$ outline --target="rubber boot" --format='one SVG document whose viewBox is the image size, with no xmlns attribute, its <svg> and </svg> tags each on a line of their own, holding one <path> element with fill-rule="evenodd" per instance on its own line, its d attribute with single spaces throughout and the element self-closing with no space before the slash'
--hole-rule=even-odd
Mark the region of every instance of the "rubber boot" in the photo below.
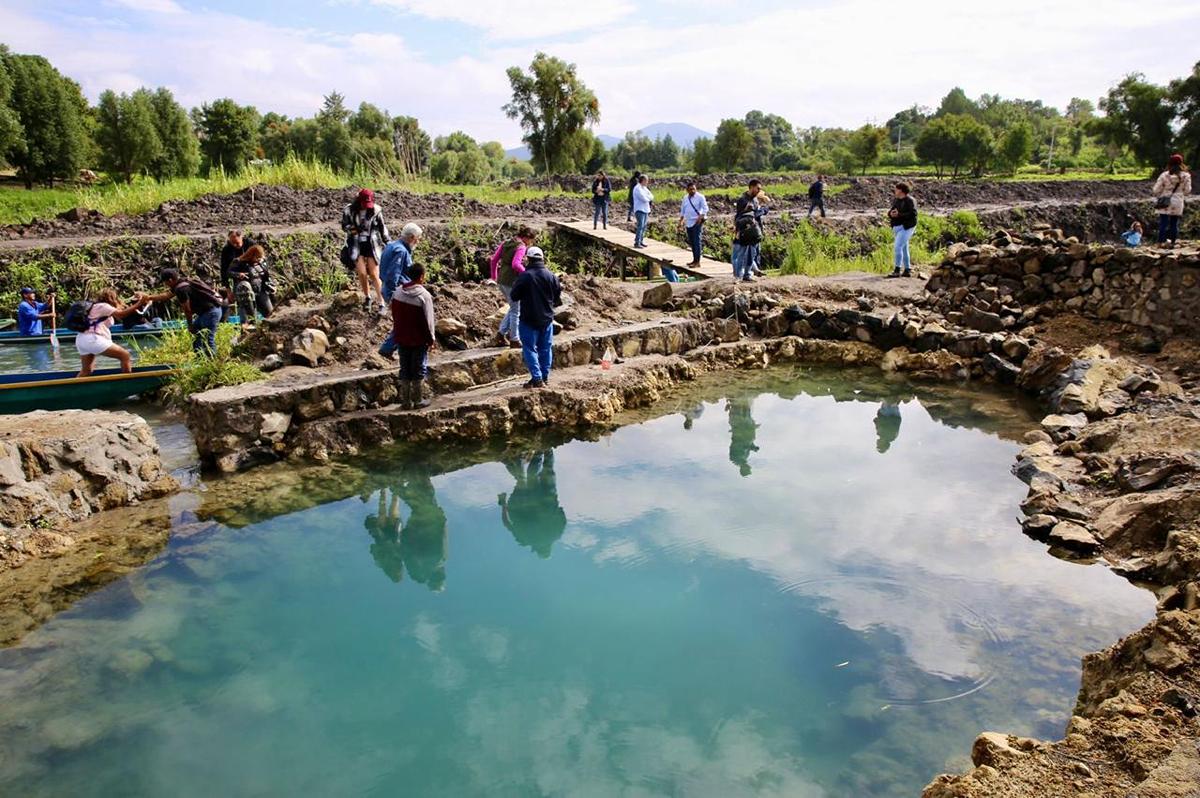
<svg viewBox="0 0 1200 798">
<path fill-rule="evenodd" d="M 412 388 L 412 406 L 415 410 L 427 407 L 431 404 L 431 400 L 423 398 L 423 387 L 424 383 L 420 380 L 416 380 L 411 382 Z"/>
<path fill-rule="evenodd" d="M 396 383 L 397 387 L 397 405 L 402 409 L 412 409 L 411 394 L 411 382 L 406 380 L 397 379 Z"/>
</svg>

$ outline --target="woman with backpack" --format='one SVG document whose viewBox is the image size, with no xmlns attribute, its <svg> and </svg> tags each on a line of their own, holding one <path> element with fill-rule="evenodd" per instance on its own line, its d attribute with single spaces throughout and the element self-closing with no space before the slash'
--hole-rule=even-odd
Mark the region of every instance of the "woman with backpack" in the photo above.
<svg viewBox="0 0 1200 798">
<path fill-rule="evenodd" d="M 364 297 L 364 309 L 369 312 L 372 308 L 372 293 L 377 297 L 381 308 L 387 303 L 382 295 L 382 284 L 379 274 L 379 264 L 384 246 L 389 242 L 389 235 L 381 210 L 375 204 L 373 190 L 362 188 L 353 202 L 346 205 L 342 215 L 341 226 L 347 235 L 345 251 L 347 261 L 352 264 Z"/>
<path fill-rule="evenodd" d="M 911 277 L 911 263 L 910 242 L 917 225 L 917 209 L 914 201 L 910 195 L 910 187 L 905 183 L 897 183 L 894 189 L 894 198 L 887 214 L 894 234 L 894 269 L 887 278 Z"/>
<path fill-rule="evenodd" d="M 93 302 L 79 302 L 72 305 L 68 312 L 66 320 L 68 328 L 76 330 L 75 346 L 81 357 L 81 369 L 77 376 L 86 377 L 92 374 L 96 357 L 100 355 L 116 359 L 124 373 L 131 373 L 131 355 L 127 350 L 113 342 L 111 329 L 115 322 L 137 313 L 150 302 L 144 301 L 127 306 L 122 303 L 116 291 L 110 288 L 101 292 Z"/>
<path fill-rule="evenodd" d="M 1192 191 L 1192 181 L 1181 154 L 1176 153 L 1170 156 L 1166 170 L 1160 174 L 1154 186 L 1155 207 L 1159 215 L 1157 243 L 1163 246 L 1174 246 L 1178 244 L 1180 219 L 1184 211 L 1185 199 Z"/>
</svg>

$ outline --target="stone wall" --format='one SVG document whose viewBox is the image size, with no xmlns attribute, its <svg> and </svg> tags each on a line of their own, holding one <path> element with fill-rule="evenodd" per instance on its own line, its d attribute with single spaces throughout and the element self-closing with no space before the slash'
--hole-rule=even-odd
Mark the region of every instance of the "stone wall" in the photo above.
<svg viewBox="0 0 1200 798">
<path fill-rule="evenodd" d="M 952 321 L 987 333 L 1023 327 L 1041 315 L 1072 312 L 1089 318 L 1129 323 L 1144 328 L 1159 337 L 1171 335 L 1200 336 L 1200 251 L 1194 248 L 1166 250 L 1147 247 L 1133 249 L 1108 245 L 1090 246 L 1073 239 L 1042 235 L 1040 240 L 1020 242 L 1004 234 L 985 245 L 975 247 L 957 245 L 950 247 L 944 260 L 927 284 L 932 304 Z"/>
</svg>

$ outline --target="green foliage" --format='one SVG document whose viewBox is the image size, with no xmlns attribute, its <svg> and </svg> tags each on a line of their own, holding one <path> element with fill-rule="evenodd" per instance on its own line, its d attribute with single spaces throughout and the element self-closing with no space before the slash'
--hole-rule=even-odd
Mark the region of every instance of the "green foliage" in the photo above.
<svg viewBox="0 0 1200 798">
<path fill-rule="evenodd" d="M 149 162 L 149 173 L 160 181 L 176 178 L 190 178 L 197 174 L 200 164 L 199 142 L 186 111 L 175 99 L 169 89 L 159 87 L 149 98 L 153 113 L 153 123 L 161 148 L 158 155 Z"/>
<path fill-rule="evenodd" d="M 935 118 L 925 127 L 916 143 L 916 155 L 921 161 L 934 165 L 940 177 L 948 166 L 953 170 L 953 174 L 956 178 L 963 168 L 968 168 L 979 177 L 985 169 L 993 151 L 990 131 L 987 126 L 969 116 L 951 114 Z"/>
<path fill-rule="evenodd" d="M 1175 111 L 1182 124 L 1177 134 L 1175 147 L 1185 155 L 1186 162 L 1190 164 L 1200 164 L 1200 61 L 1193 68 L 1191 74 L 1184 78 L 1172 81 L 1169 88 L 1171 101 L 1175 104 Z"/>
<path fill-rule="evenodd" d="M 850 271 L 863 271 L 875 273 L 887 273 L 893 269 L 893 233 L 884 225 L 869 229 L 865 240 L 856 242 L 847 236 L 816 225 L 801 223 L 786 241 L 781 270 L 782 274 L 799 274 L 819 276 Z M 956 241 L 981 241 L 985 234 L 977 215 L 971 212 L 960 211 L 945 217 L 922 215 L 909 247 L 914 263 L 928 263 L 939 260 L 942 247 Z"/>
<path fill-rule="evenodd" d="M 860 168 L 864 175 L 868 168 L 878 163 L 887 135 L 887 129 L 868 124 L 855 131 L 850 138 L 848 145 L 848 149 L 853 159 L 854 164 Z"/>
<path fill-rule="evenodd" d="M 139 365 L 178 364 L 178 370 L 163 389 L 166 402 L 177 406 L 181 405 L 193 394 L 216 388 L 260 380 L 265 377 L 262 371 L 252 364 L 236 357 L 234 353 L 238 332 L 234 325 L 224 323 L 218 327 L 216 339 L 216 352 L 212 357 L 195 355 L 192 348 L 193 335 L 186 329 L 165 330 L 156 347 L 140 348 L 135 340 Z"/>
<path fill-rule="evenodd" d="M 508 117 L 519 121 L 525 133 L 523 140 L 530 148 L 535 167 L 548 174 L 577 172 L 591 155 L 593 137 L 586 127 L 599 121 L 600 115 L 599 103 L 593 92 L 577 77 L 575 65 L 538 51 L 527 73 L 517 67 L 511 67 L 506 71 L 512 88 L 512 100 L 502 108 Z"/>
<path fill-rule="evenodd" d="M 414 117 L 400 116 L 392 119 L 393 130 L 392 134 L 396 155 L 406 173 L 413 176 L 425 173 L 428 168 L 432 153 L 432 146 L 429 135 L 420 129 L 418 120 Z"/>
<path fill-rule="evenodd" d="M 1091 130 L 1104 143 L 1120 150 L 1129 150 L 1140 164 L 1156 166 L 1164 164 L 1170 154 L 1173 135 L 1172 125 L 1176 111 L 1168 101 L 1168 90 L 1164 87 L 1148 83 L 1140 73 L 1134 73 L 1125 78 L 1100 101 L 1100 107 L 1105 113 L 1105 117 L 1092 121 Z"/>
<path fill-rule="evenodd" d="M 787 120 L 778 115 L 757 110 L 753 110 L 745 114 L 744 123 L 747 129 L 753 133 L 761 130 L 767 133 L 770 146 L 773 150 L 778 149 L 785 149 L 794 145 L 797 141 L 794 128 Z"/>
<path fill-rule="evenodd" d="M 85 123 L 87 104 L 77 84 L 59 73 L 46 59 L 39 56 L 12 54 L 5 50 L 0 55 L 9 89 L 8 110 L 5 114 L 8 146 L 0 156 L 14 167 L 29 189 L 35 182 L 50 184 L 56 179 L 73 179 L 83 164 L 90 146 Z M 14 130 L 20 130 L 20 136 L 12 137 Z"/>
<path fill-rule="evenodd" d="M 754 143 L 753 137 L 743 121 L 735 119 L 724 119 L 719 125 L 713 144 L 713 156 L 714 162 L 717 167 L 727 171 L 736 170 L 746 159 Z"/>
<path fill-rule="evenodd" d="M 979 112 L 979 106 L 967 97 L 963 89 L 959 87 L 954 87 L 943 97 L 935 114 L 935 118 L 940 118 L 951 115 L 958 116 L 976 116 Z"/>
<path fill-rule="evenodd" d="M 712 139 L 706 138 L 700 138 L 693 143 L 691 162 L 692 169 L 696 174 L 701 175 L 709 174 L 713 168 L 715 160 L 715 156 Z"/>
<path fill-rule="evenodd" d="M 96 116 L 96 142 L 99 148 L 100 166 L 108 172 L 119 174 L 126 183 L 131 183 L 135 175 L 146 172 L 151 164 L 162 155 L 163 148 L 155 124 L 155 112 L 148 92 L 140 89 L 131 95 L 105 91 L 100 96 Z"/>
<path fill-rule="evenodd" d="M 9 72 L 7 62 L 10 57 L 9 49 L 4 45 L 0 43 L 0 162 L 4 161 L 22 139 L 23 135 L 23 129 L 16 111 L 11 107 L 13 84 L 13 79 Z"/>
<path fill-rule="evenodd" d="M 226 97 L 210 103 L 202 105 L 198 113 L 198 126 L 200 133 L 200 147 L 206 162 L 206 169 L 210 173 L 214 170 L 235 174 L 243 170 L 256 153 L 258 130 L 258 113 L 252 106 L 241 106 Z"/>
<path fill-rule="evenodd" d="M 1032 132 L 1029 125 L 1024 123 L 1019 123 L 1005 131 L 996 149 L 996 161 L 1001 170 L 1010 173 L 1015 173 L 1020 166 L 1027 163 L 1033 148 L 1033 141 Z"/>
</svg>

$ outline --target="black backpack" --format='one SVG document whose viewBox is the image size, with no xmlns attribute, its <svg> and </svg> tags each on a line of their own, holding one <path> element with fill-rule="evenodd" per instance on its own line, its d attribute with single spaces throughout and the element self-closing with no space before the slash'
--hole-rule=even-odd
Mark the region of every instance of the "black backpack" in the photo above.
<svg viewBox="0 0 1200 798">
<path fill-rule="evenodd" d="M 737 237 L 737 242 L 742 245 L 747 246 L 760 244 L 763 238 L 762 231 L 753 215 L 751 214 L 738 217 L 736 221 Z"/>
<path fill-rule="evenodd" d="M 66 313 L 64 321 L 66 328 L 77 333 L 83 333 L 88 331 L 103 319 L 89 320 L 89 316 L 94 304 L 91 300 L 81 300 L 71 304 Z"/>
</svg>

